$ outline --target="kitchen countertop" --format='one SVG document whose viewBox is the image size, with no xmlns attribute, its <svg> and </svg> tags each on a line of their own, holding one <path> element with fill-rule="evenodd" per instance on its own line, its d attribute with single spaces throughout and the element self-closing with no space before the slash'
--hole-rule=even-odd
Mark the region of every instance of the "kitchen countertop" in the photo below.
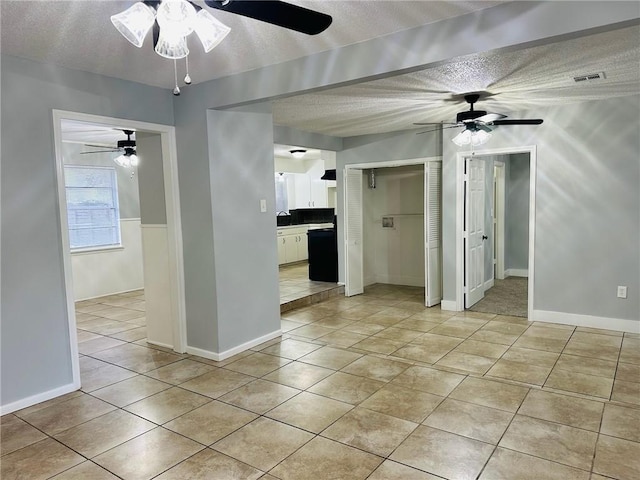
<svg viewBox="0 0 640 480">
<path fill-rule="evenodd" d="M 277 230 L 286 230 L 298 228 L 316 229 L 323 228 L 333 228 L 333 223 L 323 223 L 319 224 L 303 224 L 293 225 L 281 226 L 277 227 Z"/>
</svg>

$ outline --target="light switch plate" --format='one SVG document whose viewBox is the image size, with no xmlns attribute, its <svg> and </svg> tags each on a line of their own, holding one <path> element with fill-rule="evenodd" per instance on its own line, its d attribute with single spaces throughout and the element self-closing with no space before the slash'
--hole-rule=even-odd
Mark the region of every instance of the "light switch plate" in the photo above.
<svg viewBox="0 0 640 480">
<path fill-rule="evenodd" d="M 618 286 L 617 289 L 617 297 L 620 298 L 626 299 L 627 297 L 627 287 L 625 286 Z"/>
<path fill-rule="evenodd" d="M 267 210 L 267 206 L 266 199 L 261 199 L 260 202 L 260 211 L 261 213 L 265 213 Z"/>
</svg>

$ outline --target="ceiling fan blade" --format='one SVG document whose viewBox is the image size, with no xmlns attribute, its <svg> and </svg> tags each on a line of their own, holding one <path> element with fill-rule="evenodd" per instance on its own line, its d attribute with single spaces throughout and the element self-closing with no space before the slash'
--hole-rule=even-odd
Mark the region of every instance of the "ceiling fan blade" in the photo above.
<svg viewBox="0 0 640 480">
<path fill-rule="evenodd" d="M 486 123 L 494 122 L 498 120 L 503 119 L 507 117 L 506 115 L 493 113 L 489 113 L 475 119 L 475 121 Z"/>
<path fill-rule="evenodd" d="M 152 27 L 153 48 L 155 49 L 158 43 L 160 34 L 160 27 L 157 21 L 158 20 L 155 20 Z"/>
<path fill-rule="evenodd" d="M 512 120 L 496 120 L 492 122 L 486 122 L 497 126 L 500 125 L 538 125 L 543 123 L 543 119 L 516 119 Z"/>
<path fill-rule="evenodd" d="M 80 154 L 86 154 L 105 153 L 112 153 L 117 152 L 120 150 L 118 149 L 111 149 L 109 150 L 102 150 L 92 151 L 80 152 Z"/>
<path fill-rule="evenodd" d="M 220 0 L 205 0 L 206 5 L 213 8 L 230 12 L 289 29 L 310 35 L 315 35 L 327 29 L 332 22 L 332 17 L 326 14 L 281 1 L 241 0 L 224 1 Z"/>
<path fill-rule="evenodd" d="M 93 147 L 97 148 L 106 149 L 116 148 L 117 147 L 112 147 L 108 145 L 102 144 L 86 144 L 85 142 L 84 146 L 89 147 Z"/>
<path fill-rule="evenodd" d="M 421 134 L 435 132 L 440 130 L 442 129 L 435 129 L 418 132 L 415 133 L 417 134 Z M 452 125 L 444 126 L 443 125 L 442 130 L 444 129 L 457 128 L 460 126 L 456 124 L 450 124 Z"/>
<path fill-rule="evenodd" d="M 444 122 L 421 122 L 417 123 L 413 123 L 413 125 L 425 126 L 428 125 L 443 125 L 460 126 L 460 125 L 456 123 Z"/>
</svg>

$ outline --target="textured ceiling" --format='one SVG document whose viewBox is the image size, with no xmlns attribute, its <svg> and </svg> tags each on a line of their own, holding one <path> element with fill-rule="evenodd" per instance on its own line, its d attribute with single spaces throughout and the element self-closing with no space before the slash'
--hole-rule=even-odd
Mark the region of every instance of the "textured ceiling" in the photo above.
<svg viewBox="0 0 640 480">
<path fill-rule="evenodd" d="M 201 82 L 238 73 L 363 41 L 387 34 L 457 16 L 503 3 L 499 1 L 462 1 L 448 2 L 426 1 L 381 1 L 289 0 L 295 4 L 327 13 L 333 17 L 333 22 L 329 29 L 317 36 L 310 36 L 222 11 L 209 9 L 215 17 L 233 29 L 220 45 L 208 54 L 204 53 L 196 38 L 189 38 L 190 53 L 189 58 L 190 74 L 195 84 Z M 134 1 L 104 0 L 37 0 L 0 0 L 1 26 L 0 49 L 3 53 L 151 85 L 169 88 L 173 87 L 173 63 L 154 53 L 149 33 L 142 48 L 137 48 L 125 40 L 109 21 L 110 16 L 127 9 Z M 196 4 L 206 7 L 203 0 L 194 0 Z"/>
<path fill-rule="evenodd" d="M 525 49 L 498 51 L 451 59 L 443 64 L 408 74 L 277 100 L 273 106 L 275 123 L 303 130 L 344 137 L 409 129 L 416 122 L 453 122 L 457 112 L 468 109 L 460 94 L 471 92 L 486 92 L 478 105 L 479 109 L 506 114 L 526 112 L 526 117 L 536 117 L 536 111 L 548 106 L 640 93 L 640 27 L 634 26 Z M 234 30 L 211 54 L 203 54 L 199 45 L 191 44 L 190 71 L 195 83 L 297 58 L 493 6 L 503 2 L 361 1 L 307 0 L 293 2 L 331 14 L 335 20 L 326 32 L 316 36 L 308 36 L 224 12 L 214 11 L 214 15 Z M 97 0 L 59 1 L 0 0 L 1 26 L 0 48 L 3 53 L 124 79 L 170 88 L 173 82 L 172 63 L 153 53 L 149 40 L 140 50 L 132 46 L 112 26 L 108 16 L 126 9 L 132 2 Z M 605 79 L 575 84 L 573 76 L 605 71 Z M 90 139 L 85 132 L 85 142 L 101 143 L 98 138 Z M 518 28 L 513 20 L 509 25 Z"/>
<path fill-rule="evenodd" d="M 485 92 L 475 109 L 504 114 L 526 111 L 533 116 L 539 107 L 628 95 L 640 94 L 640 27 L 636 26 L 518 51 L 492 52 L 454 60 L 446 64 L 412 73 L 274 101 L 274 123 L 309 131 L 345 137 L 349 136 L 402 130 L 414 128 L 413 122 L 455 122 L 456 112 L 469 109 L 461 94 L 472 92 Z M 577 83 L 573 80 L 574 76 L 605 71 L 605 79 Z"/>
</svg>

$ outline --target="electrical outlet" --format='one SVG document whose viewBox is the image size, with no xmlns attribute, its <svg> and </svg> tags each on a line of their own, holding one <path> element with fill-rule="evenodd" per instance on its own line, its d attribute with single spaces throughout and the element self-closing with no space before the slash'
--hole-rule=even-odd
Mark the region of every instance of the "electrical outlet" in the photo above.
<svg viewBox="0 0 640 480">
<path fill-rule="evenodd" d="M 627 286 L 618 286 L 617 289 L 617 297 L 620 298 L 626 299 L 627 297 Z"/>
</svg>

